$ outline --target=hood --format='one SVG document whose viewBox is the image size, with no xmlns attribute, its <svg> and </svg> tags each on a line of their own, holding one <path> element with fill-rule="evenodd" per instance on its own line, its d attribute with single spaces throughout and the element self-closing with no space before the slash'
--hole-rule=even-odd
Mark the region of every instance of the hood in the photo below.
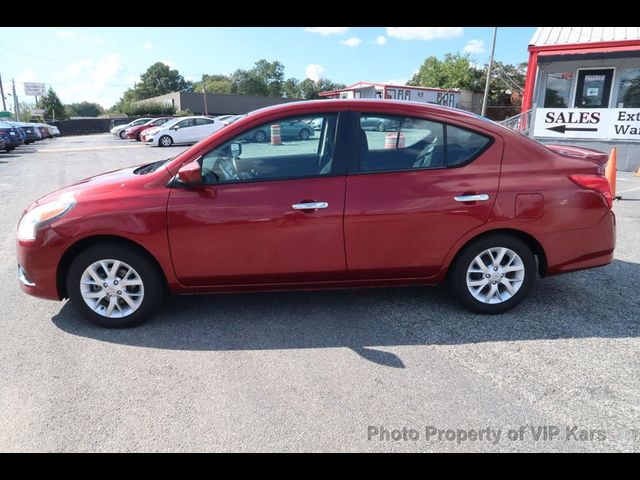
<svg viewBox="0 0 640 480">
<path fill-rule="evenodd" d="M 79 203 L 84 198 L 99 194 L 116 191 L 125 187 L 127 182 L 137 176 L 132 173 L 141 166 L 135 166 L 106 173 L 84 179 L 72 185 L 63 188 L 48 194 L 39 199 L 34 203 L 39 204 L 54 200 L 64 193 L 72 193 Z"/>
</svg>

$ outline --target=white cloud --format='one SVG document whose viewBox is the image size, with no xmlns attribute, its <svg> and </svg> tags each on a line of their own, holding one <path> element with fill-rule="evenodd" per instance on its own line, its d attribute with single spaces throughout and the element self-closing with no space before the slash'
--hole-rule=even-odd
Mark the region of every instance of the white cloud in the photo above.
<svg viewBox="0 0 640 480">
<path fill-rule="evenodd" d="M 106 107 L 111 106 L 119 97 L 124 89 L 122 84 L 127 83 L 133 85 L 132 76 L 121 78 L 122 62 L 121 55 L 117 53 L 111 53 L 95 61 L 81 60 L 70 65 L 64 70 L 50 80 L 53 88 L 64 103 L 70 103 L 84 101 L 96 102 Z"/>
<path fill-rule="evenodd" d="M 352 37 L 346 40 L 341 40 L 340 43 L 349 47 L 356 47 L 362 43 L 362 40 L 356 37 Z"/>
<path fill-rule="evenodd" d="M 305 74 L 306 74 L 306 78 L 308 78 L 314 81 L 318 81 L 322 76 L 324 72 L 324 68 L 322 66 L 315 64 L 310 64 L 306 67 Z"/>
<path fill-rule="evenodd" d="M 348 27 L 307 27 L 304 31 L 311 33 L 317 33 L 324 36 L 338 34 L 342 34 L 348 31 Z"/>
<path fill-rule="evenodd" d="M 88 35 L 87 34 L 73 31 L 57 31 L 56 36 L 60 38 L 66 38 L 71 39 L 78 40 L 86 44 L 100 45 L 104 44 L 104 40 L 101 38 Z"/>
<path fill-rule="evenodd" d="M 386 27 L 386 32 L 388 37 L 406 40 L 429 40 L 449 38 L 462 35 L 464 31 L 463 27 Z"/>
<path fill-rule="evenodd" d="M 143 49 L 149 49 L 153 48 L 154 45 L 150 42 L 146 42 L 145 44 L 144 42 Z"/>
<path fill-rule="evenodd" d="M 382 35 L 381 35 L 376 38 L 376 44 L 381 45 L 385 45 L 387 42 L 388 41 L 386 37 Z"/>
<path fill-rule="evenodd" d="M 484 45 L 484 41 L 480 39 L 472 39 L 464 46 L 464 51 L 468 53 L 479 54 L 484 53 L 485 51 Z"/>
</svg>

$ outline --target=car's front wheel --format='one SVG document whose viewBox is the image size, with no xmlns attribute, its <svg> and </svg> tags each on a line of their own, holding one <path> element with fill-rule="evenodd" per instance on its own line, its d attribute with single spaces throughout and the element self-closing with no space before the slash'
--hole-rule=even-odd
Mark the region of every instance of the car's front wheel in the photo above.
<svg viewBox="0 0 640 480">
<path fill-rule="evenodd" d="M 173 138 L 167 135 L 163 135 L 159 140 L 159 145 L 163 147 L 170 147 L 173 143 Z"/>
<path fill-rule="evenodd" d="M 259 130 L 254 133 L 254 140 L 259 143 L 265 142 L 267 139 L 267 135 L 264 131 L 260 130 Z"/>
<path fill-rule="evenodd" d="M 124 130 L 123 130 L 119 132 L 119 135 L 120 139 L 126 139 L 126 134 Z"/>
<path fill-rule="evenodd" d="M 102 327 L 113 328 L 131 327 L 141 323 L 152 315 L 159 307 L 163 301 L 164 286 L 162 274 L 150 259 L 133 248 L 117 244 L 109 243 L 90 247 L 80 253 L 72 262 L 69 268 L 66 281 L 67 294 L 75 308 L 89 321 Z"/>
<path fill-rule="evenodd" d="M 537 267 L 534 254 L 527 244 L 517 237 L 503 234 L 492 234 L 481 238 L 466 246 L 455 261 L 449 273 L 449 284 L 454 295 L 461 303 L 472 311 L 484 314 L 496 314 L 510 310 L 521 302 L 532 287 L 537 276 Z"/>
</svg>

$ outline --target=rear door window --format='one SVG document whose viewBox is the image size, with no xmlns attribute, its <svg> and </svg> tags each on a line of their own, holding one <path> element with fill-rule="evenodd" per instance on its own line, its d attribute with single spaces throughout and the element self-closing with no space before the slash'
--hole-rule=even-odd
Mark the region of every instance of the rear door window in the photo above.
<svg viewBox="0 0 640 480">
<path fill-rule="evenodd" d="M 362 113 L 360 117 L 358 138 L 359 146 L 359 172 L 401 171 L 419 169 L 451 168 L 462 166 L 471 161 L 484 151 L 491 144 L 491 137 L 466 129 L 436 121 L 407 117 Z"/>
</svg>

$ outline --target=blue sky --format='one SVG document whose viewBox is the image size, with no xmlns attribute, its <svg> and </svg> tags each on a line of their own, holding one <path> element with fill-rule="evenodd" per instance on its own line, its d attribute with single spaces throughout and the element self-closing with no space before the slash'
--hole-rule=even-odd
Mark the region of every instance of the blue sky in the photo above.
<svg viewBox="0 0 640 480">
<path fill-rule="evenodd" d="M 220 28 L 113 27 L 95 28 L 64 27 L 4 28 L 0 40 L 0 70 L 6 94 L 10 92 L 10 80 L 15 77 L 17 94 L 21 101 L 33 102 L 33 97 L 25 97 L 22 83 L 26 81 L 43 82 L 54 88 L 64 103 L 95 101 L 108 108 L 119 99 L 125 89 L 131 86 L 150 65 L 160 60 L 175 68 L 188 80 L 198 80 L 202 73 L 230 73 L 239 68 L 250 68 L 258 59 L 279 60 L 284 64 L 286 77 L 313 78 L 325 77 L 337 82 L 351 84 L 361 80 L 398 83 L 408 80 L 427 56 L 434 55 L 442 59 L 443 54 L 468 51 L 479 64 L 487 61 L 491 43 L 492 27 L 238 27 Z M 527 45 L 536 27 L 499 27 L 495 57 L 502 62 L 515 63 L 527 60 Z"/>
</svg>

